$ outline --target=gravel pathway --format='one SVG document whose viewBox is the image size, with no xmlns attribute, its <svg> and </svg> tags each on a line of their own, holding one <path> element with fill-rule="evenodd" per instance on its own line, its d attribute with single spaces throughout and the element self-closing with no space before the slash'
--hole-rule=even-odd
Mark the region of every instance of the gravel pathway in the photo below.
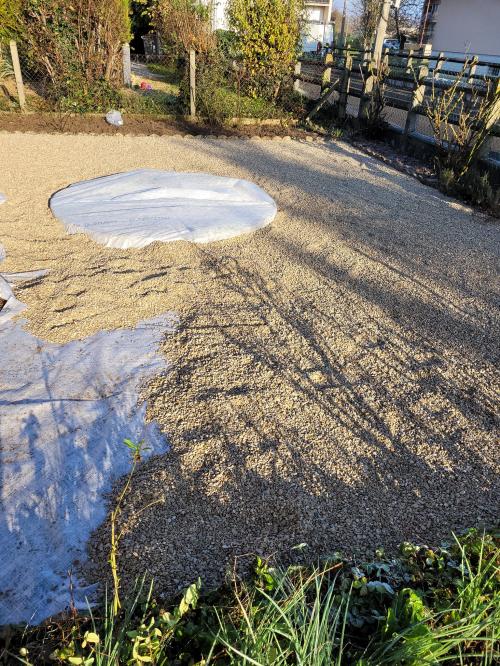
<svg viewBox="0 0 500 666">
<path fill-rule="evenodd" d="M 180 314 L 179 332 L 165 338 L 163 351 L 175 368 L 146 387 L 150 418 L 156 418 L 173 445 L 168 455 L 151 459 L 140 467 L 124 513 L 125 531 L 122 543 L 123 577 L 148 570 L 168 594 L 201 575 L 209 586 L 218 582 L 234 556 L 250 553 L 278 553 L 286 558 L 295 544 L 306 542 L 309 557 L 340 550 L 364 552 L 381 545 L 391 548 L 401 540 L 433 540 L 448 536 L 451 530 L 498 518 L 500 487 L 498 474 L 499 316 L 498 264 L 500 231 L 498 223 L 341 143 L 308 143 L 304 141 L 224 140 L 172 137 L 0 135 L 0 154 L 8 155 L 9 168 L 0 171 L 0 188 L 8 197 L 0 212 L 0 238 L 7 249 L 6 272 L 50 268 L 50 275 L 24 287 L 17 296 L 28 305 L 29 327 L 36 335 L 59 342 L 126 325 L 173 309 Z M 270 227 L 238 239 L 201 246 L 180 242 L 127 251 L 102 248 L 83 236 L 66 236 L 47 208 L 49 194 L 77 180 L 140 167 L 201 171 L 253 180 L 275 198 L 280 212 Z M 108 531 L 104 524 L 91 545 L 92 576 L 106 568 Z M 164 500 L 137 515 L 137 509 L 159 498 Z"/>
</svg>

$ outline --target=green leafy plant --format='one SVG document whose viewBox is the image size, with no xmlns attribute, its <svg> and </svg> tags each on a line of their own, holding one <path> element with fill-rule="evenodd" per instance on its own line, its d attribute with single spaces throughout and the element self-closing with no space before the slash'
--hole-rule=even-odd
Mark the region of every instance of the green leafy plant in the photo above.
<svg viewBox="0 0 500 666">
<path fill-rule="evenodd" d="M 480 206 L 484 207 L 494 214 L 499 214 L 500 194 L 499 188 L 494 189 L 490 183 L 488 173 L 481 173 L 476 169 L 470 169 L 459 181 L 460 194 L 466 199 Z"/>
<path fill-rule="evenodd" d="M 124 445 L 129 448 L 132 458 L 132 463 L 131 468 L 119 493 L 112 511 L 110 515 L 110 552 L 109 561 L 113 582 L 113 611 L 116 616 L 121 606 L 120 597 L 120 580 L 118 572 L 118 567 L 117 558 L 119 543 L 123 533 L 118 527 L 117 523 L 122 510 L 125 499 L 129 491 L 136 468 L 142 458 L 142 454 L 145 449 L 143 441 L 136 443 L 129 439 L 124 439 Z M 143 511 L 162 500 L 155 500 L 143 508 Z"/>
<path fill-rule="evenodd" d="M 462 177 L 457 177 L 452 168 L 443 168 L 438 171 L 439 183 L 440 189 L 446 194 L 458 197 L 466 201 L 479 206 L 485 209 L 494 215 L 500 216 L 500 192 L 497 187 L 495 190 L 490 183 L 488 173 L 482 173 L 476 168 L 471 168 Z"/>
<path fill-rule="evenodd" d="M 7 48 L 0 43 L 0 82 L 5 79 L 12 77 L 14 74 L 12 64 L 10 59 L 7 53 Z"/>
<path fill-rule="evenodd" d="M 455 547 L 450 553 L 429 550 L 424 564 L 434 571 L 433 576 L 437 579 L 449 579 L 449 588 L 442 589 L 438 587 L 419 591 L 409 588 L 400 590 L 387 614 L 377 645 L 370 653 L 370 663 L 383 664 L 406 664 L 410 665 L 435 664 L 443 662 L 462 664 L 480 663 L 485 664 L 494 664 L 500 655 L 500 551 L 487 536 L 480 537 L 477 532 L 468 534 L 463 542 L 457 539 Z M 451 554 L 458 551 L 460 559 L 455 561 Z M 436 575 L 436 569 L 441 571 L 441 576 Z"/>
<path fill-rule="evenodd" d="M 184 592 L 178 604 L 168 611 L 158 606 L 152 599 L 152 583 L 146 590 L 143 579 L 136 584 L 128 603 L 123 612 L 117 613 L 113 601 L 106 603 L 104 617 L 99 619 L 89 610 L 91 630 L 85 630 L 82 637 L 78 638 L 78 632 L 73 632 L 66 644 L 52 652 L 51 660 L 63 663 L 85 666 L 105 666 L 153 664 L 168 663 L 168 653 L 174 638 L 188 614 L 197 607 L 201 582 L 192 583 Z"/>
<path fill-rule="evenodd" d="M 271 568 L 263 560 L 257 559 L 256 578 L 253 585 L 235 583 L 234 594 L 238 607 L 234 619 L 229 619 L 218 612 L 220 627 L 217 639 L 227 650 L 230 664 L 252 664 L 256 666 L 281 665 L 293 663 L 313 666 L 341 664 L 343 656 L 350 593 L 339 595 L 334 572 L 340 565 L 313 568 L 310 572 L 301 567 Z"/>
<path fill-rule="evenodd" d="M 0 41 L 15 38 L 17 37 L 20 27 L 20 22 L 19 20 L 22 0 L 0 0 Z"/>
<path fill-rule="evenodd" d="M 432 666 L 442 663 L 470 666 L 494 666 L 500 658 L 500 532 L 473 529 L 438 547 L 403 543 L 397 556 L 377 551 L 372 561 L 355 561 L 334 553 L 318 565 L 279 565 L 258 556 L 252 577 L 232 577 L 231 582 L 206 596 L 200 596 L 200 580 L 188 587 L 177 602 L 166 605 L 154 602 L 153 583 L 141 578 L 116 606 L 114 595 L 106 595 L 102 605 L 83 614 L 74 612 L 40 626 L 21 630 L 11 640 L 8 650 L 0 653 L 0 662 L 42 666 L 49 663 L 107 666 L 152 664 L 285 666 L 291 664 L 307 666 Z M 127 440 L 133 463 L 140 461 L 142 446 Z M 292 550 L 297 557 L 305 557 L 305 543 Z"/>
<path fill-rule="evenodd" d="M 300 49 L 300 39 L 303 16 L 303 0 L 230 0 L 227 11 L 230 25 L 237 35 L 237 49 L 241 56 L 246 75 L 246 85 L 251 95 L 259 95 L 274 99 L 279 97 L 283 87 L 290 84 L 292 69 Z"/>
</svg>

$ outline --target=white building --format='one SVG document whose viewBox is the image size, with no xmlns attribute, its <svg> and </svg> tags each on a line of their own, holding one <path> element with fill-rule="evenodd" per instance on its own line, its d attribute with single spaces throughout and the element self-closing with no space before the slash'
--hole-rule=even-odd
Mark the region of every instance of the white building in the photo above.
<svg viewBox="0 0 500 666">
<path fill-rule="evenodd" d="M 319 41 L 323 45 L 332 43 L 334 35 L 334 27 L 331 21 L 332 9 L 332 4 L 333 0 L 306 0 L 305 4 L 306 8 L 306 26 L 304 31 L 302 43 L 304 51 L 315 50 Z"/>
<path fill-rule="evenodd" d="M 226 10 L 227 0 L 214 0 L 212 4 L 213 18 L 213 27 L 215 30 L 220 29 L 228 30 L 228 24 L 226 14 Z"/>
<path fill-rule="evenodd" d="M 306 12 L 306 23 L 303 35 L 302 44 L 304 50 L 315 50 L 319 40 L 323 45 L 327 43 L 331 44 L 333 40 L 333 25 L 331 21 L 332 8 L 333 0 L 305 0 Z M 228 25 L 226 13 L 227 0 L 215 0 L 213 7 L 213 21 L 214 29 L 227 29 Z"/>
<path fill-rule="evenodd" d="M 425 0 L 423 9 L 421 27 L 421 42 L 432 45 L 433 52 L 443 52 L 450 57 L 461 57 L 465 54 L 478 56 L 480 60 L 492 63 L 489 74 L 498 75 L 500 58 L 500 0 Z"/>
</svg>

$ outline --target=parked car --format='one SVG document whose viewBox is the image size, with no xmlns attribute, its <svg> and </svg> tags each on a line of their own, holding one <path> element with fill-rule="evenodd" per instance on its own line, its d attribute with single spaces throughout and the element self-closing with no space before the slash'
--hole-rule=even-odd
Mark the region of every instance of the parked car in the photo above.
<svg viewBox="0 0 500 666">
<path fill-rule="evenodd" d="M 400 43 L 398 39 L 394 39 L 390 38 L 392 39 L 385 39 L 383 43 L 383 47 L 388 49 L 391 51 L 399 51 L 399 49 Z"/>
</svg>

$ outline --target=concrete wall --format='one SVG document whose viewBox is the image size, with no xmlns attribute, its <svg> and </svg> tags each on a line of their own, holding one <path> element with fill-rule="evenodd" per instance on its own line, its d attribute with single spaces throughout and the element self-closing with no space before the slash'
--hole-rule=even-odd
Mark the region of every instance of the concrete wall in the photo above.
<svg viewBox="0 0 500 666">
<path fill-rule="evenodd" d="M 442 0 L 435 15 L 436 23 L 432 39 L 433 50 L 454 53 L 469 53 L 473 55 L 495 56 L 500 57 L 500 0 Z"/>
</svg>

